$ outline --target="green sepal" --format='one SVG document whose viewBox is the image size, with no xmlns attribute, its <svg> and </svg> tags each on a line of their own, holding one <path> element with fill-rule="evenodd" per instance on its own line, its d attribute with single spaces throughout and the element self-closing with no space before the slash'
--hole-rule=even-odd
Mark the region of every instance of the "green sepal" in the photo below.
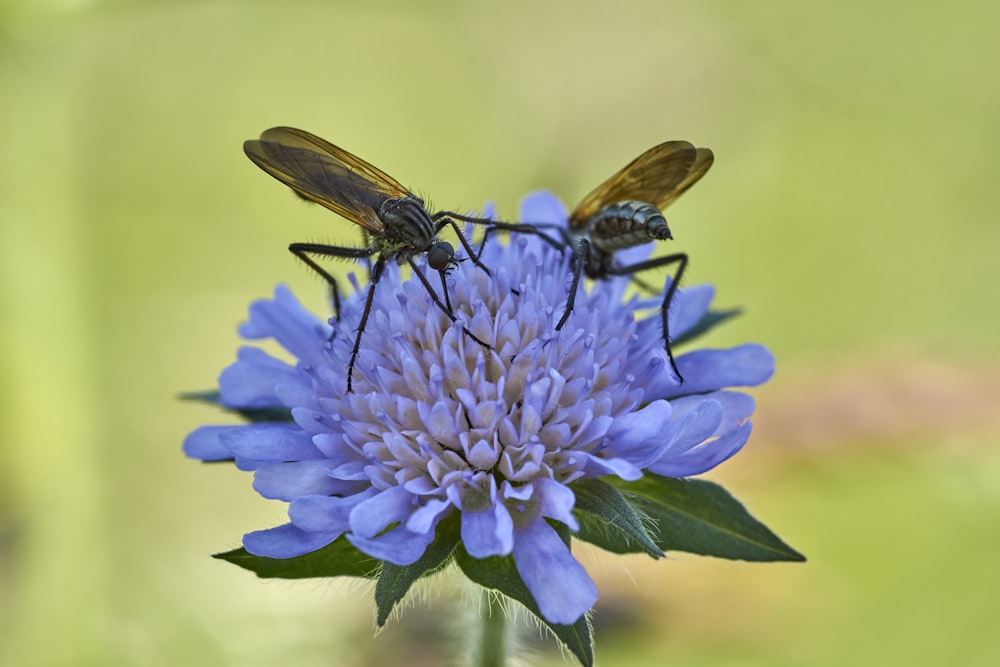
<svg viewBox="0 0 1000 667">
<path fill-rule="evenodd" d="M 460 540 L 460 524 L 459 517 L 457 513 L 447 518 L 438 525 L 435 540 L 415 563 L 407 566 L 399 566 L 388 562 L 384 562 L 375 590 L 375 599 L 377 606 L 377 623 L 380 628 L 386 623 L 392 610 L 405 596 L 411 587 L 417 580 L 440 570 L 449 562 L 452 554 Z"/>
<path fill-rule="evenodd" d="M 655 526 L 649 529 L 656 544 L 665 551 L 681 551 L 727 559 L 762 562 L 785 561 L 806 561 L 804 556 L 786 544 L 762 523 L 749 514 L 743 505 L 719 485 L 703 480 L 666 477 L 647 472 L 641 479 L 633 482 L 614 482 L 636 508 L 655 522 Z"/>
<path fill-rule="evenodd" d="M 587 618 L 586 614 L 571 625 L 552 624 L 544 619 L 532 595 L 518 573 L 512 556 L 477 559 L 468 554 L 460 544 L 455 551 L 455 561 L 466 576 L 474 582 L 485 588 L 496 591 L 519 602 L 529 611 L 586 667 L 591 667 L 594 663 L 592 629 Z"/>
<path fill-rule="evenodd" d="M 693 327 L 677 337 L 671 339 L 671 346 L 679 346 L 701 336 L 722 323 L 742 313 L 742 309 L 738 308 L 726 310 L 709 310 L 702 317 Z"/>
<path fill-rule="evenodd" d="M 574 536 L 611 552 L 619 554 L 645 552 L 656 559 L 665 555 L 647 531 L 640 515 L 617 488 L 600 479 L 582 479 L 568 485 L 577 498 L 574 509 L 580 524 L 580 531 Z"/>
<path fill-rule="evenodd" d="M 176 397 L 180 400 L 199 402 L 209 404 L 220 408 L 228 412 L 239 415 L 250 422 L 288 422 L 293 421 L 290 409 L 278 407 L 270 408 L 231 408 L 222 404 L 220 392 L 216 390 L 207 390 L 196 392 L 183 392 Z"/>
<path fill-rule="evenodd" d="M 341 537 L 325 547 L 303 555 L 286 559 L 275 559 L 253 555 L 242 548 L 213 555 L 214 558 L 224 560 L 251 571 L 261 578 L 277 578 L 292 579 L 345 576 L 368 578 L 376 577 L 382 562 L 365 555 L 348 542 L 345 538 Z"/>
</svg>

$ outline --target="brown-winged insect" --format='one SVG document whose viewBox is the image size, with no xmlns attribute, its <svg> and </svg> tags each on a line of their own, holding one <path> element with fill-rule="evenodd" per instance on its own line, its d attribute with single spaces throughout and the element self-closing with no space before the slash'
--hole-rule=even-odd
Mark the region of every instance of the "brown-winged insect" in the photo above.
<svg viewBox="0 0 1000 667">
<path fill-rule="evenodd" d="M 276 127 L 264 131 L 258 140 L 244 141 L 245 154 L 263 170 L 289 187 L 302 198 L 319 204 L 360 226 L 364 233 L 365 247 L 359 248 L 312 243 L 291 243 L 288 249 L 324 278 L 333 289 L 335 313 L 339 319 L 339 299 L 335 279 L 309 255 L 356 259 L 377 257 L 370 269 L 370 284 L 348 367 L 347 392 L 351 394 L 353 371 L 377 285 L 389 260 L 409 265 L 437 306 L 454 322 L 456 318 L 452 311 L 444 276 L 456 263 L 453 245 L 436 237 L 445 227 L 451 225 L 472 260 L 488 274 L 488 269 L 479 261 L 453 219 L 479 220 L 444 211 L 429 214 L 423 201 L 385 173 L 354 155 L 306 131 L 288 127 Z M 413 258 L 425 253 L 428 266 L 439 272 L 445 296 L 443 303 Z M 490 347 L 463 326 L 463 331 L 480 345 Z"/>
<path fill-rule="evenodd" d="M 581 275 L 597 280 L 628 275 L 677 263 L 677 270 L 665 292 L 661 307 L 662 327 L 665 348 L 673 372 L 683 382 L 671 349 L 668 322 L 668 311 L 688 261 L 688 255 L 682 252 L 625 265 L 616 262 L 615 252 L 656 240 L 673 239 L 666 220 L 661 212 L 703 176 L 713 164 L 713 153 L 708 148 L 697 148 L 687 141 L 668 141 L 647 150 L 588 194 L 570 214 L 568 228 L 559 225 L 493 222 L 486 233 L 494 229 L 536 234 L 549 244 L 561 249 L 571 249 L 573 261 L 573 277 L 566 305 L 556 328 L 557 332 L 563 327 L 573 309 Z M 550 238 L 544 231 L 553 231 L 559 239 Z"/>
</svg>

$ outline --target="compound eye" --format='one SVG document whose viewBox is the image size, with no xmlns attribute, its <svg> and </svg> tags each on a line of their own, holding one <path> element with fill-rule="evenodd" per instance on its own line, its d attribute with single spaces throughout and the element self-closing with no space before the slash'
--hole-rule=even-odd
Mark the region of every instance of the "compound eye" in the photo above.
<svg viewBox="0 0 1000 667">
<path fill-rule="evenodd" d="M 427 261 L 429 266 L 434 269 L 439 271 L 447 269 L 454 260 L 454 248 L 450 243 L 442 241 L 434 244 L 427 252 Z"/>
</svg>

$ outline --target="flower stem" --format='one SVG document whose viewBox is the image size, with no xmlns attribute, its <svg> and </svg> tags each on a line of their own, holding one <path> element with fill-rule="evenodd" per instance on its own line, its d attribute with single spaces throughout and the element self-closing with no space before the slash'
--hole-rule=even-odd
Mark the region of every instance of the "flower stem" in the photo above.
<svg viewBox="0 0 1000 667">
<path fill-rule="evenodd" d="M 504 667 L 506 663 L 507 633 L 507 619 L 504 611 L 493 593 L 483 587 L 481 594 L 480 616 L 482 620 L 480 638 L 475 663 L 476 667 Z"/>
</svg>

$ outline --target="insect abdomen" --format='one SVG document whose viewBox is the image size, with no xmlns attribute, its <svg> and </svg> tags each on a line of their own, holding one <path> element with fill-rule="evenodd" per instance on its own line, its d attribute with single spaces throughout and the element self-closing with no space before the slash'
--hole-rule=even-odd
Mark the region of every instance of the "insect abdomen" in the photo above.
<svg viewBox="0 0 1000 667">
<path fill-rule="evenodd" d="M 655 240 L 671 239 L 672 236 L 662 213 L 653 205 L 639 201 L 626 201 L 606 206 L 594 215 L 589 224 L 589 234 L 591 242 L 598 250 L 607 253 L 643 244 Z"/>
</svg>

